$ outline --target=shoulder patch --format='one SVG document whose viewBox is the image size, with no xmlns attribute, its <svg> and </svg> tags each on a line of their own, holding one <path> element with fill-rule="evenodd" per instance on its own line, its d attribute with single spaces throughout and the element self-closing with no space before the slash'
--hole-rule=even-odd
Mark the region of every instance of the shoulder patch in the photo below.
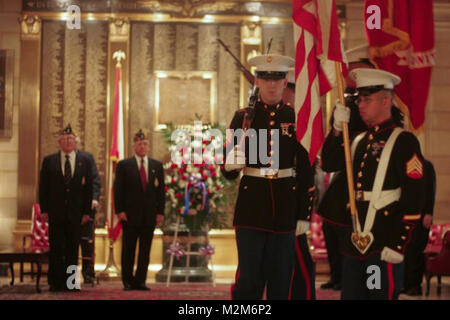
<svg viewBox="0 0 450 320">
<path fill-rule="evenodd" d="M 411 158 L 406 164 L 406 175 L 410 178 L 415 179 L 419 179 L 423 177 L 423 165 L 422 161 L 418 158 L 416 154 L 414 154 Z"/>
</svg>

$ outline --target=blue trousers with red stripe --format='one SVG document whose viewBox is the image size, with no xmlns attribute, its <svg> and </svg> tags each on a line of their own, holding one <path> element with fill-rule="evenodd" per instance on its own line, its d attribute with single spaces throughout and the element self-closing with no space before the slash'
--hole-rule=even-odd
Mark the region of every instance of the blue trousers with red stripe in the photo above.
<svg viewBox="0 0 450 320">
<path fill-rule="evenodd" d="M 274 300 L 287 300 L 289 297 L 289 292 L 295 251 L 294 247 L 295 241 L 295 236 L 294 232 L 282 234 L 278 234 L 274 233 L 245 228 L 236 228 L 236 237 L 239 263 L 235 283 L 232 287 L 231 292 L 233 300 L 258 300 L 262 299 L 265 286 L 267 285 L 267 299 Z"/>
<path fill-rule="evenodd" d="M 291 281 L 290 296 L 291 300 L 316 300 L 315 287 L 315 275 L 314 264 L 308 246 L 306 234 L 296 236 L 295 247 L 295 259 L 293 276 Z"/>
<path fill-rule="evenodd" d="M 374 253 L 366 259 L 362 260 L 358 258 L 343 256 L 343 266 L 341 299 L 346 300 L 397 300 L 403 284 L 404 263 L 396 264 L 388 263 L 380 260 L 380 253 Z M 374 287 L 378 280 L 379 286 Z M 378 276 L 379 279 L 373 278 Z"/>
</svg>

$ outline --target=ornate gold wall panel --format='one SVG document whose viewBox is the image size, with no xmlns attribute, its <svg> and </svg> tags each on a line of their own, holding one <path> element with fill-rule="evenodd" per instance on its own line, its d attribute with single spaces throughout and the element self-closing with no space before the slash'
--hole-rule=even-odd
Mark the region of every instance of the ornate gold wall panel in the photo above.
<svg viewBox="0 0 450 320">
<path fill-rule="evenodd" d="M 102 183 L 102 193 L 97 222 L 103 225 L 104 217 L 105 163 L 106 141 L 106 68 L 107 40 L 108 32 L 106 22 L 83 22 L 81 30 L 68 30 L 64 22 L 44 21 L 43 26 L 43 41 L 41 102 L 40 123 L 40 165 L 44 156 L 58 151 L 57 137 L 61 129 L 70 122 L 76 133 L 81 138 L 79 149 L 91 152 L 96 161 Z"/>
<path fill-rule="evenodd" d="M 150 136 L 151 145 L 150 147 L 152 155 L 161 160 L 157 156 L 159 153 L 154 152 L 155 142 L 152 141 L 154 135 L 152 131 L 153 123 L 154 89 L 153 64 L 154 62 L 154 39 L 155 25 L 148 23 L 132 23 L 131 29 L 130 76 L 130 106 L 129 119 L 130 135 L 132 135 L 140 129 L 147 129 Z M 130 142 L 129 153 L 132 154 L 133 150 Z"/>
<path fill-rule="evenodd" d="M 42 78 L 40 124 L 40 159 L 39 164 L 41 165 L 44 157 L 58 150 L 57 137 L 59 132 L 63 127 L 64 99 L 64 70 L 65 24 L 62 22 L 44 22 L 43 27 L 42 54 Z"/>
<path fill-rule="evenodd" d="M 177 24 L 175 28 L 176 32 L 175 51 L 175 70 L 184 71 L 192 71 L 197 70 L 198 46 L 198 25 L 194 24 Z"/>
<path fill-rule="evenodd" d="M 236 110 L 239 109 L 239 91 L 240 85 L 239 81 L 241 73 L 234 61 L 227 52 L 220 47 L 218 47 L 219 52 L 218 67 L 218 98 L 217 115 L 218 123 L 223 125 L 228 126 Z M 219 25 L 219 37 L 237 57 L 239 57 L 241 37 L 239 25 Z"/>
<path fill-rule="evenodd" d="M 217 45 L 216 39 L 218 38 L 219 34 L 218 35 L 219 30 L 218 25 L 214 24 L 202 24 L 198 26 L 198 32 L 197 47 L 199 48 L 196 53 L 197 55 L 197 70 L 217 70 L 217 63 L 220 49 Z"/>
<path fill-rule="evenodd" d="M 64 59 L 64 98 L 63 125 L 70 123 L 72 127 L 80 138 L 80 149 L 83 149 L 84 143 L 84 125 L 85 119 L 84 115 L 86 107 L 85 102 L 86 74 L 86 27 L 83 23 L 81 30 L 64 28 L 65 32 Z"/>
<path fill-rule="evenodd" d="M 270 52 L 272 53 L 286 55 L 293 57 L 295 57 L 295 52 L 293 30 L 293 24 L 262 24 L 262 36 L 263 52 L 266 53 L 269 41 L 272 37 L 272 42 Z"/>
<path fill-rule="evenodd" d="M 106 181 L 105 177 L 106 167 L 106 160 L 105 156 L 106 148 L 106 104 L 107 89 L 106 85 L 107 81 L 107 48 L 108 26 L 106 22 L 96 22 L 86 22 L 86 70 L 90 70 L 85 74 L 86 82 L 85 106 L 84 149 L 92 153 L 95 159 L 101 180 L 102 186 L 102 192 L 100 198 L 100 205 L 97 216 L 97 223 L 102 226 L 104 222 L 105 194 Z"/>
<path fill-rule="evenodd" d="M 175 61 L 176 53 L 175 55 L 176 39 L 176 24 L 163 23 L 155 24 L 154 40 L 154 62 L 153 66 L 154 70 L 175 70 Z"/>
</svg>

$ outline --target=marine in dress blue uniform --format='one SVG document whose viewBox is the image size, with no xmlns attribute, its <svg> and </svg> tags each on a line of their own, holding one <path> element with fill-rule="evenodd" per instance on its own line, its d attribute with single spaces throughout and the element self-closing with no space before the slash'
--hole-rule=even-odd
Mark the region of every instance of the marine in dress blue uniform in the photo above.
<svg viewBox="0 0 450 320">
<path fill-rule="evenodd" d="M 244 148 L 238 137 L 227 134 L 227 150 L 233 150 L 227 154 L 222 172 L 227 179 L 235 179 L 243 173 L 240 183 L 233 224 L 235 228 L 239 262 L 235 283 L 232 288 L 232 299 L 261 299 L 267 285 L 267 299 L 288 299 L 292 279 L 295 253 L 295 233 L 298 219 L 303 226 L 310 218 L 311 204 L 308 192 L 313 193 L 313 172 L 309 162 L 307 152 L 296 139 L 295 130 L 295 110 L 282 101 L 282 92 L 287 83 L 286 76 L 289 67 L 293 66 L 294 62 L 292 58 L 276 55 L 263 55 L 250 59 L 249 64 L 256 66 L 256 79 L 255 84 L 260 90 L 259 99 L 254 107 L 254 117 L 246 134 Z M 242 128 L 246 117 L 252 110 L 246 108 L 236 112 L 230 124 L 230 129 L 237 130 Z M 259 156 L 252 162 L 252 141 L 256 141 L 257 155 L 266 155 L 272 159 L 266 162 Z"/>
<path fill-rule="evenodd" d="M 294 300 L 316 300 L 315 283 L 315 268 L 309 248 L 307 236 L 306 232 L 309 230 L 309 223 L 299 223 L 296 231 L 295 248 L 295 252 L 294 271 L 290 287 L 290 294 L 289 299 Z M 295 69 L 290 69 L 287 76 L 288 83 L 287 86 L 283 92 L 283 101 L 293 106 L 295 102 Z M 310 193 L 308 207 L 315 203 L 315 194 Z"/>
<path fill-rule="evenodd" d="M 394 85 L 400 83 L 400 78 L 388 72 L 372 69 L 355 69 L 350 73 L 357 85 L 359 110 L 362 118 L 368 127 L 367 131 L 356 137 L 352 144 L 353 164 L 353 171 L 355 186 L 355 195 L 360 227 L 362 233 L 360 239 L 352 238 L 352 228 L 346 229 L 342 248 L 343 260 L 342 299 L 397 299 L 403 283 L 404 253 L 411 240 L 412 232 L 420 221 L 425 199 L 424 161 L 417 138 L 411 133 L 399 129 L 391 116 L 392 98 Z M 322 151 L 323 169 L 330 172 L 342 170 L 345 165 L 342 134 L 339 130 L 339 122 L 335 122 L 333 134 L 326 140 Z M 369 286 L 368 281 L 373 272 L 370 266 L 377 266 L 380 271 L 380 286 Z M 342 114 L 346 108 L 341 105 L 336 107 L 335 119 L 346 121 Z M 354 243 L 362 244 L 369 239 L 371 234 L 374 240 L 371 244 L 357 248 Z M 378 174 L 382 191 L 378 193 L 375 182 Z M 390 143 L 392 147 L 390 156 L 387 155 Z M 385 176 L 380 172 L 385 165 Z M 397 140 L 389 139 L 397 134 Z M 350 216 L 347 210 L 347 223 Z"/>
<path fill-rule="evenodd" d="M 428 243 L 429 234 L 433 216 L 436 190 L 436 175 L 434 167 L 432 163 L 425 159 L 424 164 L 424 175 L 426 186 L 426 198 L 425 205 L 420 222 L 414 230 L 411 242 L 407 249 L 405 256 L 405 267 L 403 292 L 411 296 L 422 296 L 422 290 L 421 286 L 425 269 L 425 258 L 424 251 Z"/>
<path fill-rule="evenodd" d="M 322 284 L 319 288 L 326 289 L 341 290 L 342 286 L 342 260 L 339 247 L 340 227 L 340 223 L 336 223 L 331 217 L 338 215 L 342 215 L 346 210 L 346 205 L 348 202 L 348 196 L 347 179 L 345 171 L 329 173 L 329 188 L 327 188 L 319 204 L 317 213 L 322 216 L 323 220 L 322 228 L 325 242 L 330 270 L 330 280 Z M 357 97 L 356 92 L 356 85 L 349 75 L 346 79 L 345 100 L 345 104 L 350 110 L 350 116 L 348 126 L 350 140 L 360 133 L 367 130 L 367 126 L 362 120 L 360 116 L 358 106 L 355 101 Z M 351 50 L 347 52 L 347 57 L 350 61 L 352 55 L 356 60 L 349 62 L 349 70 L 363 67 L 370 68 L 374 68 L 368 59 L 361 59 L 361 56 L 366 56 L 365 49 L 361 50 L 359 48 L 355 51 Z M 334 120 L 332 116 L 329 123 L 332 127 Z"/>
</svg>

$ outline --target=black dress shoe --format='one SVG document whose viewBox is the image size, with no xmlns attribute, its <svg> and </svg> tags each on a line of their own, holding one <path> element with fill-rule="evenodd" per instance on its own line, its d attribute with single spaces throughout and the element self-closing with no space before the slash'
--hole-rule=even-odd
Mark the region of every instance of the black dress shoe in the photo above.
<svg viewBox="0 0 450 320">
<path fill-rule="evenodd" d="M 145 284 L 142 284 L 134 286 L 135 291 L 136 290 L 145 291 L 150 291 L 150 287 L 149 289 Z"/>
<path fill-rule="evenodd" d="M 335 283 L 330 281 L 329 281 L 325 283 L 320 286 L 321 289 L 333 289 L 333 288 L 335 285 Z"/>
<path fill-rule="evenodd" d="M 86 276 L 84 279 L 84 284 L 93 284 L 94 282 L 94 278 L 89 276 Z"/>
<path fill-rule="evenodd" d="M 132 288 L 131 284 L 125 283 L 124 286 L 123 290 L 126 291 L 128 291 L 133 290 L 133 286 Z"/>
</svg>

